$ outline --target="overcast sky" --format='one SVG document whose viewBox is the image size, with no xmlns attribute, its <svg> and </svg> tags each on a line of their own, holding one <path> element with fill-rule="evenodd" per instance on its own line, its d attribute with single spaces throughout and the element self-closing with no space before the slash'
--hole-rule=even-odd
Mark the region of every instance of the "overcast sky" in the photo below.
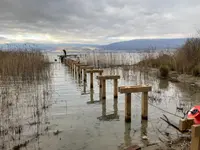
<svg viewBox="0 0 200 150">
<path fill-rule="evenodd" d="M 123 40 L 127 40 L 141 38 L 152 38 L 187 37 L 195 34 L 198 29 L 200 29 L 200 0 L 0 0 L 0 43 L 7 42 L 53 42 L 76 43 L 86 43 L 103 44 Z"/>
</svg>

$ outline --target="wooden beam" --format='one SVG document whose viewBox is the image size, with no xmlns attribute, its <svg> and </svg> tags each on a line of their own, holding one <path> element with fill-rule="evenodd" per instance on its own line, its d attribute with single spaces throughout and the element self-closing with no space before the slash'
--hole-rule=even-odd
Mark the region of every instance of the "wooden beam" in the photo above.
<svg viewBox="0 0 200 150">
<path fill-rule="evenodd" d="M 87 73 L 92 73 L 90 72 L 95 73 L 99 73 L 104 71 L 101 69 L 89 69 L 91 70 L 86 70 Z"/>
<path fill-rule="evenodd" d="M 152 90 L 152 87 L 151 86 L 141 85 L 138 85 L 134 86 L 123 86 L 119 87 L 119 92 L 122 93 L 131 93 L 144 92 L 148 92 Z"/>
<path fill-rule="evenodd" d="M 143 92 L 142 95 L 142 103 L 141 107 L 142 113 L 142 118 L 141 116 L 142 120 L 148 120 L 148 92 Z"/>
<path fill-rule="evenodd" d="M 120 79 L 120 76 L 118 75 L 106 75 L 102 76 L 97 76 L 96 78 L 100 80 L 105 79 L 103 80 L 112 79 Z"/>
<path fill-rule="evenodd" d="M 77 67 L 84 66 L 88 66 L 85 64 L 81 63 L 77 63 L 76 65 Z"/>
<path fill-rule="evenodd" d="M 181 119 L 179 122 L 179 128 L 181 132 L 182 130 L 182 132 L 187 130 L 190 129 L 191 129 L 191 127 L 194 123 L 194 119 L 193 118 L 191 119 Z"/>
<path fill-rule="evenodd" d="M 191 150 L 200 150 L 200 125 L 194 125 L 192 126 L 192 130 L 191 137 L 192 135 L 191 146 Z"/>
<path fill-rule="evenodd" d="M 84 66 L 80 66 L 81 69 L 93 69 L 95 67 L 86 65 Z"/>
</svg>

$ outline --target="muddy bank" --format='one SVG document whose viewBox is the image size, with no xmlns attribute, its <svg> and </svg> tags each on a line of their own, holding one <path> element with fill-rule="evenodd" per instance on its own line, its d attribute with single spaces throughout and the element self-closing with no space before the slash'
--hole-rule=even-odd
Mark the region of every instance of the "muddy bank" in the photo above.
<svg viewBox="0 0 200 150">
<path fill-rule="evenodd" d="M 148 75 L 155 76 L 158 78 L 167 80 L 172 82 L 183 83 L 188 84 L 192 86 L 194 86 L 200 88 L 200 77 L 195 77 L 191 75 L 185 74 L 180 74 L 175 71 L 170 71 L 168 77 L 166 78 L 162 78 L 160 75 L 159 69 L 155 68 L 143 68 L 135 67 L 138 69 L 143 72 L 147 73 Z"/>
<path fill-rule="evenodd" d="M 188 150 L 190 149 L 191 139 L 189 134 L 184 134 L 186 135 L 182 135 L 178 138 L 174 140 L 162 141 L 161 141 L 158 143 L 152 143 L 145 146 L 139 145 L 134 145 L 124 148 L 124 150 L 181 150 L 179 149 L 184 150 Z"/>
</svg>

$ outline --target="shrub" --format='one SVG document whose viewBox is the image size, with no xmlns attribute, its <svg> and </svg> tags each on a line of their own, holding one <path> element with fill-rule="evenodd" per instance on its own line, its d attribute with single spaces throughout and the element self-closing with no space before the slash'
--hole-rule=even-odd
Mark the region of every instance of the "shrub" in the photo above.
<svg viewBox="0 0 200 150">
<path fill-rule="evenodd" d="M 162 67 L 161 65 L 159 70 L 160 72 L 160 76 L 165 78 L 168 77 L 169 71 L 169 67 L 166 65 L 162 65 Z"/>
<path fill-rule="evenodd" d="M 193 76 L 200 76 L 200 67 L 199 66 L 195 66 L 192 71 Z"/>
</svg>

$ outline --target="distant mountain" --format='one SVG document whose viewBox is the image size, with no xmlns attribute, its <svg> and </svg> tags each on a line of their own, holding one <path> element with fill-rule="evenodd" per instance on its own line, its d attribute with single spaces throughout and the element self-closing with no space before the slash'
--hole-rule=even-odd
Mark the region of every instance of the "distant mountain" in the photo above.
<svg viewBox="0 0 200 150">
<path fill-rule="evenodd" d="M 82 44 L 66 43 L 54 44 L 50 43 L 46 43 L 42 44 L 38 43 L 10 43 L 8 44 L 0 44 L 0 49 L 13 49 L 11 50 L 17 49 L 15 50 L 20 49 L 30 49 L 28 48 L 36 49 L 47 50 L 51 51 L 52 50 L 56 50 L 58 48 L 64 48 L 62 49 L 69 48 L 73 48 L 90 47 L 97 47 L 100 45 L 88 44 Z"/>
<path fill-rule="evenodd" d="M 160 49 L 168 49 L 166 48 L 172 49 L 177 48 L 181 46 L 185 43 L 186 39 L 187 38 L 180 38 L 178 39 L 139 39 L 127 41 L 125 41 L 113 43 L 106 45 L 101 46 L 102 49 L 109 50 L 142 50 L 155 49 L 153 50 Z"/>
<path fill-rule="evenodd" d="M 37 43 L 18 43 L 4 44 L 0 44 L 0 49 L 18 50 L 19 49 L 31 49 L 29 48 L 36 49 L 40 49 L 46 51 L 51 51 L 59 49 L 74 49 L 79 50 L 77 49 L 87 50 L 88 48 L 89 47 L 95 49 L 102 50 L 121 51 L 133 51 L 137 50 L 141 51 L 146 50 L 152 50 L 169 49 L 173 49 L 177 48 L 181 46 L 185 43 L 186 39 L 187 38 L 180 38 L 178 39 L 139 39 L 127 41 L 124 41 L 113 43 L 106 45 L 85 44 L 73 43 L 63 43 L 57 44 L 47 43 L 43 44 Z"/>
</svg>

